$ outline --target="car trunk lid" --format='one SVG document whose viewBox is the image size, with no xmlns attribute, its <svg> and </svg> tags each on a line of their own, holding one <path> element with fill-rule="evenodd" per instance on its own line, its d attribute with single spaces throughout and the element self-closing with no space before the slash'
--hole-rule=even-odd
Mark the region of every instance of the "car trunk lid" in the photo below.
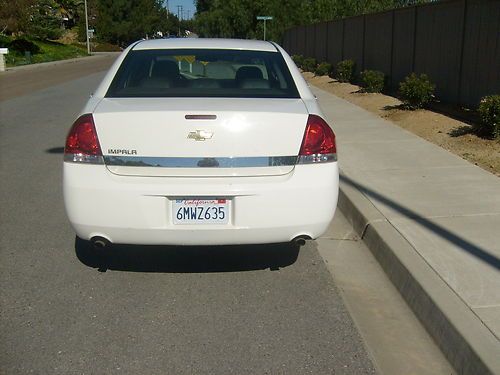
<svg viewBox="0 0 500 375">
<path fill-rule="evenodd" d="M 104 98 L 94 112 L 95 124 L 107 169 L 114 174 L 132 176 L 240 176 L 283 175 L 293 170 L 300 147 L 308 116 L 307 110 L 301 99 L 205 98 Z"/>
</svg>

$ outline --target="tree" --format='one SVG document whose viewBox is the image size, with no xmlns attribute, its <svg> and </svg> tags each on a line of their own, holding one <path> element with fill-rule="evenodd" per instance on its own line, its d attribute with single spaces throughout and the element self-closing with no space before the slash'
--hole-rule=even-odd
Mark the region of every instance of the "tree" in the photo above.
<svg viewBox="0 0 500 375">
<path fill-rule="evenodd" d="M 98 5 L 98 16 L 96 24 L 96 32 L 98 37 L 102 40 L 120 45 L 126 45 L 133 41 L 149 36 L 153 36 L 157 31 L 167 32 L 172 30 L 176 17 L 169 15 L 166 9 L 164 9 L 160 0 L 99 0 Z"/>
<path fill-rule="evenodd" d="M 62 14 L 68 14 L 75 15 L 77 12 L 77 4 L 83 0 L 0 0 L 0 32 L 10 34 L 25 34 L 40 39 L 56 39 L 62 34 Z"/>
<path fill-rule="evenodd" d="M 60 37 L 62 33 L 62 21 L 58 14 L 59 4 L 52 0 L 38 0 L 31 8 L 30 21 L 26 29 L 27 33 L 34 37 L 42 40 L 51 39 L 56 39 Z"/>
<path fill-rule="evenodd" d="M 10 34 L 24 32 L 30 20 L 30 10 L 35 0 L 0 0 L 0 32 Z"/>
<path fill-rule="evenodd" d="M 264 0 L 239 0 L 196 0 L 197 11 L 195 18 L 196 32 L 202 36 L 223 37 L 262 38 L 263 32 L 263 23 L 255 20 L 255 16 L 262 15 L 272 16 L 273 20 L 267 23 L 267 34 L 269 39 L 280 41 L 285 30 L 291 27 L 368 13 L 380 11 L 415 3 L 427 2 L 431 0 Z"/>
</svg>

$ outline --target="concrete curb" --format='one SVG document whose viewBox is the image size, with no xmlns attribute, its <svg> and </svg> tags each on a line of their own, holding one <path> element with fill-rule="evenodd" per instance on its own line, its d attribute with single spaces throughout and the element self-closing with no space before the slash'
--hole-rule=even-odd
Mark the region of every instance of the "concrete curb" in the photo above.
<svg viewBox="0 0 500 375">
<path fill-rule="evenodd" d="M 413 247 L 381 213 L 364 194 L 341 177 L 338 206 L 367 245 L 390 279 L 454 368 L 460 374 L 500 374 L 500 345 L 494 336 L 471 310 L 423 259 Z"/>
</svg>

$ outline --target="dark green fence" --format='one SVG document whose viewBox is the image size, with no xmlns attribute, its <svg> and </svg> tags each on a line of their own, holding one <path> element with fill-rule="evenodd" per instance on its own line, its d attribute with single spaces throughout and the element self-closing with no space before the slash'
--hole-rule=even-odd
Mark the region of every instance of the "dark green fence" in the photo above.
<svg viewBox="0 0 500 375">
<path fill-rule="evenodd" d="M 436 96 L 443 101 L 473 107 L 477 106 L 482 96 L 493 94 L 500 94 L 500 0 L 450 0 L 344 19 L 297 27 L 287 30 L 284 36 L 284 47 L 291 54 L 299 54 L 335 64 L 341 60 L 350 59 L 355 60 L 357 73 L 365 69 L 373 69 L 383 71 L 388 77 L 388 83 L 393 88 L 397 88 L 399 82 L 411 72 L 426 73 L 436 85 Z"/>
</svg>

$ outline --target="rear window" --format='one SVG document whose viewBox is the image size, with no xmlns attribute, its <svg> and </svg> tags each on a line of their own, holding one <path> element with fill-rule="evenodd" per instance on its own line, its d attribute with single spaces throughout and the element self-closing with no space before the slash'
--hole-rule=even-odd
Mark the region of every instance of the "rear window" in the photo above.
<svg viewBox="0 0 500 375">
<path fill-rule="evenodd" d="M 225 97 L 278 98 L 300 98 L 291 75 L 282 56 L 279 52 L 204 49 L 158 49 L 130 51 L 122 63 L 107 92 L 106 97 Z"/>
</svg>

